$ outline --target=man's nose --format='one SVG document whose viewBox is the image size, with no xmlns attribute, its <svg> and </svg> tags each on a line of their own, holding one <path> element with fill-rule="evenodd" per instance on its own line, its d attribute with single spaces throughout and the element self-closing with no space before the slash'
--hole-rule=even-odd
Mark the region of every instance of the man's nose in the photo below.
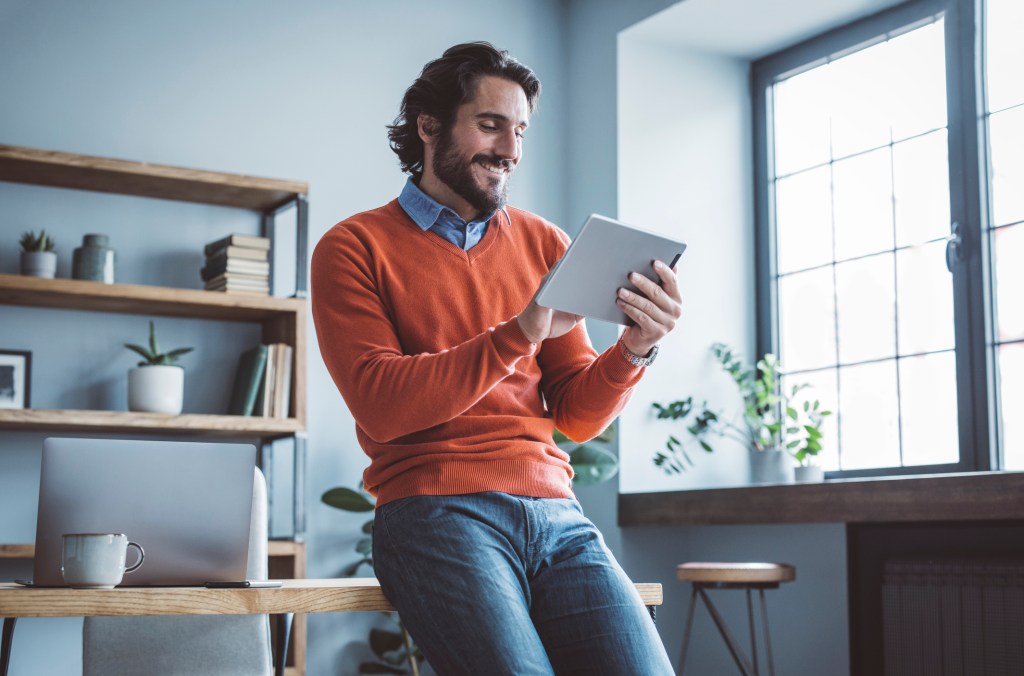
<svg viewBox="0 0 1024 676">
<path fill-rule="evenodd" d="M 515 160 L 518 159 L 520 150 L 519 139 L 514 129 L 509 129 L 500 134 L 497 144 L 494 151 L 503 159 Z"/>
</svg>

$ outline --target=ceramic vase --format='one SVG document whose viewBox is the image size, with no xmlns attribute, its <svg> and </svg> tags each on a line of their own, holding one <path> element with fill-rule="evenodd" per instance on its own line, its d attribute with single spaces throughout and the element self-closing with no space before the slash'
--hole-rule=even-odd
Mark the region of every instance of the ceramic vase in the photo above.
<svg viewBox="0 0 1024 676">
<path fill-rule="evenodd" d="M 779 449 L 769 449 L 762 451 L 750 451 L 751 484 L 785 484 L 792 483 L 794 478 L 793 461 L 790 455 Z"/>
<path fill-rule="evenodd" d="M 108 236 L 100 234 L 88 234 L 83 237 L 83 245 L 75 249 L 73 253 L 72 270 L 72 278 L 76 279 L 98 281 L 109 284 L 114 283 L 114 264 L 115 252 L 108 247 Z"/>
<path fill-rule="evenodd" d="M 22 252 L 20 262 L 21 275 L 45 278 L 54 278 L 56 274 L 57 260 L 57 254 L 51 251 L 45 252 Z"/>
<path fill-rule="evenodd" d="M 130 411 L 162 413 L 172 415 L 181 414 L 183 404 L 184 368 L 179 366 L 150 365 L 139 366 L 129 370 L 128 377 L 128 406 Z"/>
</svg>

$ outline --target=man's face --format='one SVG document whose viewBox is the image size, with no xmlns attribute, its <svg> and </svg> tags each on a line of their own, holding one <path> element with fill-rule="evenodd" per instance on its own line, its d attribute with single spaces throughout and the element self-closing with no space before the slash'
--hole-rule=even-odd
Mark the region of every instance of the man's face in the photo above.
<svg viewBox="0 0 1024 676">
<path fill-rule="evenodd" d="M 524 91 L 518 84 L 503 78 L 484 76 L 478 82 L 476 96 L 457 110 L 455 120 L 437 136 L 431 159 L 431 171 L 451 194 L 457 204 L 449 204 L 464 217 L 470 210 L 478 216 L 492 212 L 506 204 L 509 180 L 522 155 L 523 134 L 528 124 L 528 105 Z"/>
</svg>

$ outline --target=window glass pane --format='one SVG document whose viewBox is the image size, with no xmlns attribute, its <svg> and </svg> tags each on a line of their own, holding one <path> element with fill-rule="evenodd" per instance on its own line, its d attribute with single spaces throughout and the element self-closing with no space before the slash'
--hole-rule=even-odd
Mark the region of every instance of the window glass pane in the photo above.
<svg viewBox="0 0 1024 676">
<path fill-rule="evenodd" d="M 948 236 L 950 229 L 947 133 L 945 129 L 893 145 L 894 202 L 897 246 L 913 245 Z"/>
<path fill-rule="evenodd" d="M 904 465 L 944 464 L 959 462 L 959 453 L 955 356 L 953 352 L 943 352 L 935 354 L 900 359 L 899 363 L 902 449 Z"/>
<path fill-rule="evenodd" d="M 895 360 L 839 368 L 839 380 L 841 408 L 839 423 L 842 449 L 841 460 L 842 470 L 899 466 L 898 410 Z"/>
<path fill-rule="evenodd" d="M 899 351 L 900 355 L 951 349 L 955 346 L 954 328 L 952 276 L 945 265 L 945 241 L 940 241 L 918 247 L 897 251 L 898 329 Z"/>
<path fill-rule="evenodd" d="M 991 158 L 992 223 L 997 226 L 1024 220 L 1024 138 L 1024 106 L 993 114 L 989 119 L 990 148 Z"/>
<path fill-rule="evenodd" d="M 890 40 L 888 48 L 892 76 L 891 99 L 892 136 L 895 141 L 933 130 L 946 127 L 946 87 L 944 31 L 944 21 L 939 21 Z"/>
<path fill-rule="evenodd" d="M 1013 105 L 1024 103 L 1024 70 L 1021 66 L 1024 61 L 1024 3 L 1019 0 L 986 0 L 986 14 L 987 67 L 988 71 L 987 84 L 988 110 L 997 111 Z"/>
<path fill-rule="evenodd" d="M 777 265 L 780 273 L 809 268 L 831 262 L 833 257 L 830 172 L 826 165 L 821 167 L 779 179 L 776 184 L 777 226 Z"/>
<path fill-rule="evenodd" d="M 841 263 L 836 265 L 836 292 L 839 361 L 844 364 L 895 356 L 895 289 L 892 253 Z"/>
<path fill-rule="evenodd" d="M 1024 288 L 1024 224 L 999 229 L 994 232 L 994 248 L 996 311 L 998 326 L 998 336 L 1000 341 L 1012 340 L 1024 338 L 1024 303 L 1020 297 Z"/>
<path fill-rule="evenodd" d="M 802 411 L 803 402 L 818 400 L 821 410 L 831 411 L 832 415 L 826 416 L 821 428 L 823 436 L 821 441 L 822 449 L 813 462 L 827 471 L 839 470 L 838 422 L 837 424 L 838 398 L 837 371 L 831 368 L 818 371 L 806 372 L 784 376 L 781 385 L 784 391 L 788 394 L 794 385 L 806 384 L 810 386 L 799 391 L 792 401 L 793 405 Z"/>
<path fill-rule="evenodd" d="M 831 71 L 829 75 L 829 90 L 832 94 L 831 100 L 832 138 L 832 157 L 839 158 L 888 144 L 890 140 L 891 80 L 893 72 L 903 67 L 891 61 L 889 43 L 881 43 L 832 62 L 826 68 Z"/>
<path fill-rule="evenodd" d="M 836 256 L 838 260 L 892 249 L 894 245 L 892 188 L 890 150 L 886 148 L 836 162 L 833 168 L 835 236 Z"/>
<path fill-rule="evenodd" d="M 779 279 L 778 286 L 780 321 L 780 359 L 790 371 L 815 369 L 836 364 L 834 301 L 832 267 L 819 269 L 785 276 Z"/>
<path fill-rule="evenodd" d="M 776 177 L 829 162 L 829 121 L 827 89 L 828 83 L 826 68 L 819 67 L 777 83 L 773 88 L 774 153 Z"/>
<path fill-rule="evenodd" d="M 1010 470 L 1024 470 L 1024 418 L 1021 414 L 1024 409 L 1024 342 L 1000 346 L 998 353 L 1001 387 L 1001 403 L 1000 410 L 1002 441 L 1005 469 Z"/>
</svg>

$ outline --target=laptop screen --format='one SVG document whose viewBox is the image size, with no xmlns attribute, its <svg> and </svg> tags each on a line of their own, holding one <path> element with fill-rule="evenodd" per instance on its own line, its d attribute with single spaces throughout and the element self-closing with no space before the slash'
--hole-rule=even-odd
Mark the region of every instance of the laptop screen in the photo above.
<svg viewBox="0 0 1024 676">
<path fill-rule="evenodd" d="M 209 581 L 244 580 L 247 563 L 256 451 L 252 444 L 64 438 L 47 438 L 43 444 L 33 583 L 42 586 L 64 586 L 61 571 L 61 536 L 65 533 L 124 533 L 146 551 L 145 562 L 137 571 L 125 576 L 122 586 L 201 585 Z"/>
</svg>

